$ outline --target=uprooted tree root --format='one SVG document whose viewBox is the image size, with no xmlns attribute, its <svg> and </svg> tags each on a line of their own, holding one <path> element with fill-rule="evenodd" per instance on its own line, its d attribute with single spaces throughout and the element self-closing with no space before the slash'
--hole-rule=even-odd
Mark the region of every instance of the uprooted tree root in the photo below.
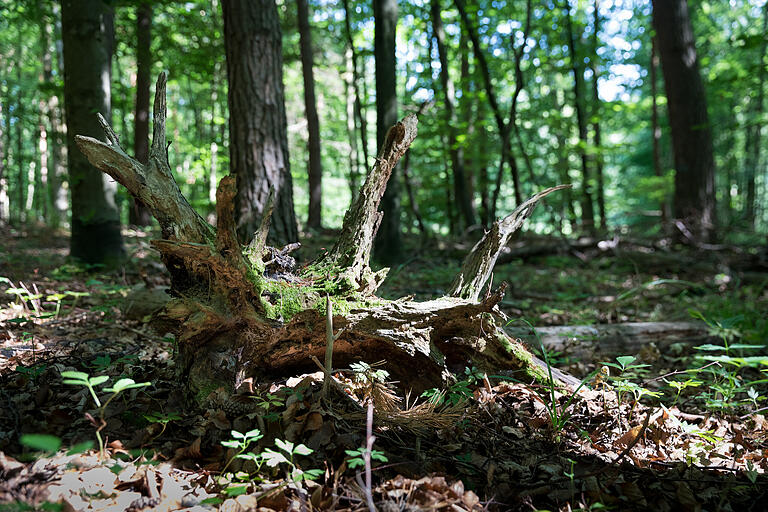
<svg viewBox="0 0 768 512">
<path fill-rule="evenodd" d="M 358 361 L 385 361 L 385 367 L 404 389 L 417 392 L 444 384 L 450 372 L 472 366 L 489 372 L 519 370 L 527 381 L 546 378 L 526 347 L 499 328 L 504 319 L 497 307 L 503 296 L 504 286 L 479 300 L 496 260 L 512 233 L 529 217 L 540 198 L 562 187 L 549 188 L 527 200 L 508 216 L 496 222 L 466 258 L 447 296 L 422 303 L 406 299 L 387 301 L 374 295 L 388 270 L 372 271 L 369 264 L 372 244 L 383 215 L 377 209 L 393 168 L 417 135 L 417 118 L 411 114 L 389 129 L 380 154 L 344 218 L 342 231 L 334 247 L 304 268 L 297 269 L 288 253 L 292 247 L 279 250 L 266 245 L 272 206 L 268 204 L 259 229 L 248 246 L 241 246 L 236 237 L 233 201 L 236 189 L 235 176 L 223 177 L 217 191 L 217 229 L 210 226 L 189 205 L 172 176 L 166 150 L 165 126 L 166 108 L 164 73 L 157 80 L 154 109 L 154 132 L 148 165 L 143 165 L 125 153 L 111 127 L 101 118 L 108 142 L 77 135 L 78 145 L 94 165 L 121 183 L 150 210 L 161 226 L 163 239 L 152 241 L 170 274 L 172 298 L 155 320 L 162 330 L 174 333 L 179 345 L 178 357 L 182 383 L 201 404 L 220 387 L 232 395 L 246 383 L 313 368 L 312 357 L 322 358 L 326 348 L 324 305 L 326 296 L 333 303 L 333 323 L 340 331 L 333 347 L 333 361 L 336 367 Z"/>
</svg>

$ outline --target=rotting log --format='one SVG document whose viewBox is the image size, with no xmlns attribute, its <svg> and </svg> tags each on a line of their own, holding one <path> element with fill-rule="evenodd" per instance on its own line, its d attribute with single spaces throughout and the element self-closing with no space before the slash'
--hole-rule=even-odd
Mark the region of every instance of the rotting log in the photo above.
<svg viewBox="0 0 768 512">
<path fill-rule="evenodd" d="M 125 153 L 112 129 L 102 120 L 107 142 L 77 135 L 76 142 L 92 164 L 121 183 L 150 210 L 160 223 L 163 239 L 153 241 L 170 273 L 172 298 L 154 320 L 160 330 L 174 333 L 178 343 L 178 365 L 181 382 L 200 404 L 223 392 L 234 393 L 246 382 L 259 382 L 314 369 L 313 358 L 324 357 L 326 342 L 326 297 L 330 297 L 333 309 L 333 325 L 341 331 L 334 336 L 333 359 L 336 368 L 361 360 L 371 363 L 384 360 L 387 369 L 403 389 L 421 390 L 444 385 L 450 372 L 472 366 L 490 372 L 517 370 L 520 379 L 531 380 L 546 378 L 524 345 L 506 335 L 500 327 L 503 317 L 497 307 L 503 296 L 505 284 L 479 301 L 478 297 L 507 238 L 526 219 L 539 199 L 560 186 L 536 195 L 488 232 L 465 261 L 453 295 L 425 302 L 402 299 L 390 302 L 374 295 L 387 270 L 373 272 L 369 265 L 371 247 L 383 215 L 377 210 L 391 172 L 416 136 L 418 119 L 411 114 L 389 130 L 383 148 L 344 220 L 342 232 L 333 249 L 298 271 L 288 253 L 294 246 L 279 249 L 266 246 L 270 207 L 264 214 L 261 226 L 248 246 L 242 247 L 236 238 L 233 199 L 237 185 L 233 177 L 222 178 L 217 193 L 217 230 L 206 223 L 189 205 L 171 175 L 165 138 L 165 74 L 159 76 L 155 95 L 153 140 L 149 164 L 144 166 Z"/>
<path fill-rule="evenodd" d="M 701 322 L 629 322 L 631 323 L 570 326 L 555 326 L 537 327 L 535 335 L 528 327 L 505 327 L 506 333 L 512 337 L 522 339 L 532 346 L 537 346 L 540 342 L 547 350 L 562 351 L 573 357 L 591 360 L 596 353 L 609 357 L 624 355 L 636 355 L 653 343 L 662 354 L 668 352 L 672 344 L 682 344 L 690 346 L 714 342 L 715 338 L 711 335 L 707 326 Z"/>
</svg>

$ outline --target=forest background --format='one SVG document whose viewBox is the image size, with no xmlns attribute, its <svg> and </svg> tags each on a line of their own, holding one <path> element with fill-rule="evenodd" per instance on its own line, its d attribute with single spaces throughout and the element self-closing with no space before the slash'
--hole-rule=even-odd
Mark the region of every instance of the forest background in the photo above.
<svg viewBox="0 0 768 512">
<path fill-rule="evenodd" d="M 420 112 L 419 136 L 393 180 L 397 201 L 384 208 L 400 233 L 446 236 L 475 231 L 511 209 L 525 197 L 547 186 L 573 182 L 574 189 L 551 196 L 527 227 L 537 232 L 570 235 L 602 230 L 659 234 L 673 215 L 675 188 L 696 193 L 697 185 L 676 180 L 663 80 L 649 2 L 627 1 L 529 2 L 435 2 L 401 2 L 397 11 L 396 62 L 398 113 Z M 295 2 L 278 1 L 294 211 L 301 226 L 337 228 L 376 151 L 376 66 L 374 11 L 368 2 L 309 2 L 305 30 L 311 30 L 311 62 L 319 127 L 321 180 L 309 180 L 309 135 L 300 44 L 302 22 Z M 142 45 L 149 50 L 150 77 L 167 69 L 171 165 L 182 191 L 197 210 L 210 215 L 214 209 L 216 184 L 229 170 L 227 75 L 221 6 L 216 0 L 201 2 L 115 2 L 111 65 L 111 119 L 126 148 L 135 147 L 137 65 Z M 61 14 L 58 2 L 5 2 L 0 21 L 0 222 L 67 226 L 69 204 L 65 133 Z M 756 0 L 693 1 L 688 4 L 706 97 L 702 107 L 708 113 L 712 136 L 714 187 L 707 197 L 716 205 L 717 239 L 743 243 L 766 231 L 766 155 L 762 152 L 768 6 Z M 117 201 L 123 223 L 128 223 L 130 201 L 121 187 Z M 322 199 L 310 220 L 310 188 Z M 151 25 L 150 36 L 140 34 L 140 22 Z"/>
</svg>

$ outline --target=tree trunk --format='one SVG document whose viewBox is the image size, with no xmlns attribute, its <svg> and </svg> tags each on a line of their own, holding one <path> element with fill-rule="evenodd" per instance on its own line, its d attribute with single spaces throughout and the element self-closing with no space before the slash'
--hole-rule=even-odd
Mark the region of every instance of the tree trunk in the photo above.
<svg viewBox="0 0 768 512">
<path fill-rule="evenodd" d="M 696 241 L 707 241 L 713 237 L 716 220 L 715 175 L 711 129 L 708 118 L 706 97 L 696 54 L 694 37 L 686 0 L 653 0 L 653 23 L 656 34 L 667 99 L 676 172 L 674 200 L 674 216 L 687 226 Z"/>
<path fill-rule="evenodd" d="M 292 181 L 288 156 L 287 131 L 282 74 L 282 39 L 277 9 L 274 0 L 223 0 L 222 5 L 223 11 L 228 83 L 230 171 L 237 179 L 237 191 L 235 203 L 238 234 L 241 240 L 248 240 L 258 228 L 265 214 L 270 188 L 274 186 L 276 197 L 270 238 L 279 244 L 294 242 L 299 238 L 293 203 Z"/>
<path fill-rule="evenodd" d="M 14 162 L 17 168 L 16 211 L 16 221 L 17 225 L 21 225 L 26 221 L 28 214 L 26 207 L 26 184 L 27 186 L 24 152 L 24 122 L 17 122 L 15 133 L 16 134 Z M 16 94 L 16 105 L 14 111 L 18 120 L 25 119 L 25 107 L 21 87 Z M 16 65 L 17 77 L 17 83 L 21 85 L 22 79 L 21 72 L 22 66 L 21 62 L 17 61 Z M 11 213 L 15 209 L 11 206 Z"/>
<path fill-rule="evenodd" d="M 444 108 L 448 139 L 448 148 L 453 172 L 454 196 L 460 210 L 464 228 L 468 228 L 475 224 L 475 215 L 472 198 L 469 194 L 470 190 L 466 185 L 463 147 L 457 141 L 457 122 L 455 102 L 455 86 L 450 76 L 445 33 L 442 22 L 440 0 L 431 0 L 431 15 L 434 34 L 437 45 L 440 68 L 439 76 L 444 96 Z"/>
<path fill-rule="evenodd" d="M 6 166 L 5 135 L 2 128 L 7 125 L 7 120 L 5 116 L 2 98 L 0 98 L 0 223 L 6 223 L 9 221 L 8 200 L 8 193 L 6 173 Z"/>
<path fill-rule="evenodd" d="M 151 43 L 152 5 L 143 1 L 137 8 L 137 65 L 136 88 L 136 99 L 134 123 L 134 154 L 137 160 L 143 164 L 147 164 L 149 145 L 149 111 L 150 89 L 150 75 L 152 62 Z M 146 206 L 130 198 L 129 207 L 129 223 L 138 226 L 148 226 L 151 222 L 151 215 Z"/>
<path fill-rule="evenodd" d="M 761 131 L 763 124 L 762 118 L 764 110 L 764 92 L 766 72 L 766 65 L 765 60 L 768 49 L 768 40 L 764 38 L 759 52 L 758 67 L 757 92 L 750 100 L 750 111 L 752 118 L 747 125 L 745 141 L 745 153 L 744 162 L 746 187 L 745 210 L 745 217 L 750 226 L 754 228 L 755 223 L 756 197 L 756 185 L 755 180 L 760 163 L 761 143 Z M 763 7 L 763 35 L 768 32 L 768 2 Z"/>
<path fill-rule="evenodd" d="M 302 63 L 305 107 L 308 130 L 308 145 L 309 153 L 308 172 L 309 194 L 309 209 L 307 227 L 318 229 L 322 226 L 321 218 L 322 208 L 322 167 L 319 123 L 315 95 L 313 71 L 313 54 L 309 20 L 309 11 L 307 0 L 297 0 L 301 59 Z"/>
<path fill-rule="evenodd" d="M 490 219 L 495 219 L 497 205 L 505 163 L 509 164 L 513 182 L 513 188 L 515 196 L 515 204 L 520 205 L 522 201 L 522 194 L 519 179 L 519 172 L 515 158 L 511 151 L 510 132 L 513 121 L 511 118 L 505 122 L 504 117 L 501 111 L 491 79 L 489 68 L 476 30 L 469 18 L 463 0 L 453 0 L 458 10 L 464 27 L 472 43 L 473 53 L 480 70 L 483 80 L 489 105 L 494 117 L 501 142 L 501 154 L 495 188 L 490 203 Z M 512 110 L 514 114 L 515 104 L 513 100 Z"/>
<path fill-rule="evenodd" d="M 592 92 L 593 110 L 592 114 L 593 142 L 595 154 L 594 160 L 595 166 L 595 174 L 597 193 L 598 216 L 601 230 L 605 232 L 607 228 L 604 189 L 604 181 L 603 158 L 600 121 L 602 115 L 601 108 L 601 102 L 599 96 L 598 77 L 598 63 L 597 65 L 599 42 L 598 35 L 600 28 L 599 0 L 594 0 L 593 8 L 594 10 L 594 17 L 592 37 L 592 46 L 593 54 L 590 60 L 590 69 L 592 73 Z"/>
<path fill-rule="evenodd" d="M 359 84 L 361 79 L 358 67 L 358 63 L 357 52 L 355 48 L 352 33 L 348 0 L 343 0 L 343 4 L 345 15 L 345 33 L 347 40 L 348 47 L 351 52 L 352 76 L 352 83 L 354 91 L 354 111 L 360 131 L 360 138 L 363 157 L 363 164 L 365 168 L 370 164 L 368 152 L 367 120 L 362 107 L 363 103 L 363 97 L 361 93 Z M 353 195 L 357 191 L 353 190 Z"/>
<path fill-rule="evenodd" d="M 374 49 L 376 72 L 377 143 L 380 153 L 388 129 L 396 122 L 398 108 L 396 90 L 396 64 L 395 39 L 398 14 L 397 0 L 374 0 L 373 4 L 375 24 Z M 392 264 L 401 261 L 403 249 L 400 228 L 400 185 L 396 169 L 392 169 L 392 177 L 382 199 L 383 216 L 380 233 L 376 241 L 376 256 L 383 264 Z"/>
<path fill-rule="evenodd" d="M 377 211 L 393 169 L 416 136 L 416 118 L 411 114 L 388 130 L 378 158 L 345 217 L 341 233 L 333 249 L 294 274 L 294 263 L 285 251 L 266 246 L 271 200 L 266 206 L 265 217 L 252 242 L 245 248 L 237 242 L 234 217 L 235 181 L 231 175 L 222 179 L 217 192 L 217 230 L 213 230 L 189 205 L 180 192 L 168 166 L 165 135 L 165 76 L 161 74 L 156 88 L 153 139 L 148 166 L 129 157 L 119 145 L 117 136 L 100 116 L 108 142 L 77 135 L 76 142 L 89 159 L 147 204 L 162 228 L 163 239 L 152 241 L 171 274 L 171 299 L 157 317 L 162 330 L 174 332 L 179 346 L 177 359 L 182 385 L 201 405 L 215 402 L 229 412 L 254 406 L 250 399 L 243 404 L 231 395 L 250 380 L 316 369 L 310 357 L 322 358 L 326 349 L 326 296 L 332 302 L 332 325 L 338 329 L 333 346 L 333 365 L 338 367 L 362 360 L 370 363 L 384 359 L 385 367 L 404 389 L 416 391 L 442 385 L 448 371 L 473 365 L 490 373 L 505 369 L 521 370 L 517 377 L 526 381 L 547 379 L 528 351 L 501 331 L 502 320 L 496 305 L 501 301 L 504 287 L 478 301 L 461 297 L 478 297 L 489 276 L 489 263 L 497 259 L 504 238 L 530 214 L 537 200 L 553 190 L 545 191 L 525 203 L 481 240 L 467 258 L 452 296 L 424 302 L 382 300 L 374 295 L 387 270 L 373 273 L 368 265 L 373 239 L 383 214 Z"/>
<path fill-rule="evenodd" d="M 348 180 L 351 196 L 353 198 L 357 190 L 360 171 L 360 154 L 357 137 L 358 136 L 357 125 L 358 121 L 356 113 L 356 103 L 357 99 L 354 92 L 356 88 L 354 84 L 354 74 L 352 60 L 353 51 L 349 48 L 345 49 L 345 63 L 346 67 L 344 77 L 345 84 L 346 116 L 347 135 L 350 147 Z"/>
<path fill-rule="evenodd" d="M 474 120 L 476 119 L 471 98 L 472 79 L 470 71 L 469 53 L 465 31 L 460 31 L 459 38 L 460 72 L 460 85 L 462 93 L 462 100 L 459 104 L 459 120 L 466 140 L 465 147 L 470 148 L 476 129 Z M 479 173 L 477 167 L 478 161 L 472 151 L 466 150 L 464 154 L 465 184 L 468 196 L 473 200 L 472 208 L 474 208 L 474 201 Z M 488 224 L 482 220 L 482 212 L 480 222 L 484 227 Z M 481 208 L 483 207 L 481 198 Z"/>
<path fill-rule="evenodd" d="M 94 115 L 95 111 L 106 117 L 110 116 L 110 47 L 112 36 L 108 32 L 113 14 L 110 7 L 100 0 L 62 0 L 62 30 L 64 71 L 64 93 L 66 114 L 69 174 L 72 202 L 70 255 L 87 263 L 115 264 L 124 257 L 119 214 L 115 201 L 116 184 L 90 165 L 88 161 L 76 147 L 75 134 L 83 134 L 96 137 L 102 131 Z"/>
<path fill-rule="evenodd" d="M 583 73 L 583 68 L 578 57 L 570 8 L 570 4 L 566 0 L 564 7 L 564 13 L 572 73 L 574 78 L 574 104 L 576 109 L 578 132 L 580 144 L 579 153 L 582 171 L 581 210 L 581 220 L 582 228 L 588 232 L 594 232 L 594 211 L 590 180 L 589 159 L 587 153 L 588 140 L 587 131 L 587 123 L 585 103 L 585 87 Z"/>
<path fill-rule="evenodd" d="M 651 38 L 651 53 L 650 74 L 652 106 L 651 115 L 652 143 L 652 155 L 654 175 L 660 179 L 663 175 L 660 151 L 661 133 L 661 128 L 659 122 L 658 110 L 657 73 L 659 62 L 656 39 L 655 34 Z M 666 232 L 668 228 L 669 214 L 669 206 L 667 202 L 662 200 L 659 206 L 661 213 L 662 232 Z"/>
<path fill-rule="evenodd" d="M 45 111 L 47 115 L 48 178 L 47 194 L 50 207 L 49 214 L 46 220 L 49 225 L 55 228 L 59 227 L 61 220 L 66 218 L 68 206 L 67 188 L 63 186 L 66 179 L 66 156 L 64 152 L 62 110 L 58 93 L 52 89 L 48 89 L 50 94 L 45 104 Z M 53 88 L 53 70 L 61 74 L 61 55 L 57 49 L 61 42 L 57 38 L 56 22 L 51 23 L 44 21 L 41 25 L 41 43 L 43 47 L 43 82 Z M 54 5 L 52 16 L 58 19 L 58 6 Z"/>
</svg>

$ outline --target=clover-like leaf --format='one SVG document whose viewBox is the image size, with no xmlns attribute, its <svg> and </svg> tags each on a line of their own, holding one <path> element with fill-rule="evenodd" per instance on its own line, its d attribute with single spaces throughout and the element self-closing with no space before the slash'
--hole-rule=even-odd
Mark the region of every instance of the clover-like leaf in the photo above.
<svg viewBox="0 0 768 512">
<path fill-rule="evenodd" d="M 311 454 L 315 451 L 303 444 L 299 444 L 293 448 L 292 453 L 293 453 L 305 456 Z"/>
<path fill-rule="evenodd" d="M 270 467 L 275 467 L 282 463 L 287 463 L 290 461 L 282 453 L 269 449 L 265 449 L 262 455 L 265 463 Z"/>
<path fill-rule="evenodd" d="M 294 444 L 292 442 L 288 441 L 284 441 L 280 439 L 276 439 L 275 441 L 275 445 L 282 450 L 289 454 L 293 453 Z"/>
</svg>

